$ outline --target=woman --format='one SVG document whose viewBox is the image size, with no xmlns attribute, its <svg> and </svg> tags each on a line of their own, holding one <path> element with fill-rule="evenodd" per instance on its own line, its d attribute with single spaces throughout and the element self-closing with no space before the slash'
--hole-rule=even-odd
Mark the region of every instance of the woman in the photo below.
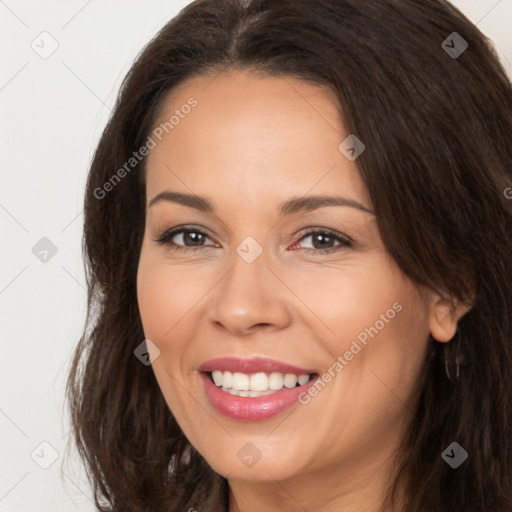
<svg viewBox="0 0 512 512">
<path fill-rule="evenodd" d="M 170 21 L 140 54 L 124 82 L 114 112 L 100 140 L 88 177 L 85 202 L 84 244 L 89 286 L 88 321 L 73 361 L 67 388 L 76 444 L 87 466 L 99 511 L 319 511 L 414 512 L 511 510 L 512 344 L 512 287 L 511 146 L 512 112 L 511 85 L 489 42 L 462 14 L 444 0 L 300 0 L 196 0 Z"/>
</svg>

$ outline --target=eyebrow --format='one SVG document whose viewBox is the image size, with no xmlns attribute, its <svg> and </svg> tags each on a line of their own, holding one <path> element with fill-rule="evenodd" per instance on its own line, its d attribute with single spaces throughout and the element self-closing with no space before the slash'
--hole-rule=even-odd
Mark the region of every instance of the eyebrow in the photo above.
<svg viewBox="0 0 512 512">
<path fill-rule="evenodd" d="M 309 212 L 320 208 L 332 206 L 348 206 L 370 214 L 375 215 L 375 213 L 360 203 L 352 199 L 339 196 L 323 195 L 316 195 L 312 196 L 293 197 L 280 205 L 279 210 L 280 216 L 285 216 L 301 212 Z M 208 213 L 215 213 L 215 209 L 213 205 L 207 198 L 192 194 L 188 194 L 169 191 L 163 191 L 154 197 L 149 203 L 149 208 L 162 201 L 173 202 Z"/>
</svg>

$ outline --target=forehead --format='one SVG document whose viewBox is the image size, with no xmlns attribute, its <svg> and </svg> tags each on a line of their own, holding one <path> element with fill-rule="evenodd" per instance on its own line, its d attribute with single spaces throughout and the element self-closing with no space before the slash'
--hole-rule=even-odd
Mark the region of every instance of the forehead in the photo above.
<svg viewBox="0 0 512 512">
<path fill-rule="evenodd" d="M 206 195 L 228 196 L 236 191 L 241 201 L 261 200 L 262 194 L 270 201 L 293 195 L 303 195 L 313 188 L 315 193 L 342 192 L 370 205 L 355 162 L 348 161 L 337 147 L 349 135 L 344 128 L 336 97 L 328 88 L 310 84 L 294 77 L 257 75 L 249 71 L 232 71 L 227 73 L 194 77 L 168 93 L 155 126 L 156 130 L 160 126 L 161 140 L 155 139 L 156 145 L 150 152 L 147 163 L 147 194 L 149 199 L 165 188 Z"/>
</svg>

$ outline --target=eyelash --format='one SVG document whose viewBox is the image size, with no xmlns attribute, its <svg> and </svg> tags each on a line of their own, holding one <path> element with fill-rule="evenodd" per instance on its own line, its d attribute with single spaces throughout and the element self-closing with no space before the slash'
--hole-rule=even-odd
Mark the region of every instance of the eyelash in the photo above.
<svg viewBox="0 0 512 512">
<path fill-rule="evenodd" d="M 187 252 L 200 250 L 208 248 L 205 246 L 190 246 L 192 247 L 178 245 L 170 241 L 172 238 L 178 234 L 185 233 L 198 233 L 205 237 L 210 238 L 206 232 L 198 228 L 186 227 L 178 227 L 165 232 L 153 241 L 161 245 L 168 245 L 171 250 L 182 252 Z M 336 247 L 325 249 L 317 249 L 305 248 L 306 251 L 316 253 L 325 254 L 337 251 L 342 247 L 348 248 L 353 246 L 352 241 L 348 238 L 335 231 L 324 229 L 308 231 L 294 244 L 294 246 L 309 236 L 321 234 L 326 235 L 341 243 Z"/>
</svg>

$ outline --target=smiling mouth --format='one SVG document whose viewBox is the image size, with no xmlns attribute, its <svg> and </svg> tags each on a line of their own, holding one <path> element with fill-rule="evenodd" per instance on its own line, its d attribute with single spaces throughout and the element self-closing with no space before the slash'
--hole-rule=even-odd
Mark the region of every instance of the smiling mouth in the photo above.
<svg viewBox="0 0 512 512">
<path fill-rule="evenodd" d="M 297 374 L 274 372 L 270 373 L 260 372 L 249 374 L 238 372 L 234 372 L 215 370 L 206 372 L 211 382 L 219 389 L 227 394 L 242 397 L 258 397 L 277 393 L 284 389 L 291 389 L 305 385 L 318 374 L 314 373 L 310 374 Z"/>
</svg>

